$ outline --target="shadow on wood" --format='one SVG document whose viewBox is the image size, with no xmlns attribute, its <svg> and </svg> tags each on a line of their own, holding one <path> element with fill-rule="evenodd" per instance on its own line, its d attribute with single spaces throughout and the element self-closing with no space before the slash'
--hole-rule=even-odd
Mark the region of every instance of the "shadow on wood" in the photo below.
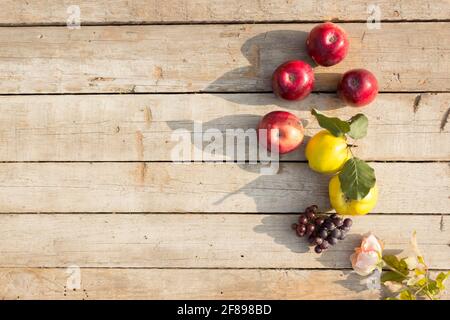
<svg viewBox="0 0 450 320">
<path fill-rule="evenodd" d="M 284 215 L 271 215 L 263 218 L 260 225 L 254 226 L 254 231 L 257 233 L 264 233 L 268 235 L 273 239 L 276 244 L 283 245 L 291 251 L 295 253 L 306 253 L 310 251 L 310 249 L 306 240 L 298 237 L 295 232 L 292 228 L 292 224 L 296 222 L 297 219 L 293 219 L 291 215 L 288 216 Z"/>
<path fill-rule="evenodd" d="M 275 31 L 270 31 L 259 34 L 245 41 L 241 48 L 241 52 L 249 62 L 249 66 L 234 69 L 224 74 L 206 87 L 204 91 L 212 92 L 223 91 L 223 88 L 228 88 L 230 83 L 235 84 L 241 79 L 250 80 L 254 81 L 255 87 L 271 87 L 271 76 L 274 70 L 281 64 L 290 60 L 303 60 L 315 68 L 318 66 L 309 56 L 306 51 L 305 44 L 308 33 L 304 31 L 284 30 L 279 30 Z M 315 71 L 315 81 L 326 82 L 335 82 L 337 86 L 341 73 L 318 73 L 316 68 Z M 260 105 L 259 101 L 249 99 L 248 101 L 236 100 L 236 96 L 230 95 L 218 95 L 221 97 L 235 103 L 254 105 Z M 287 102 L 280 99 L 275 104 L 288 108 L 296 108 L 298 103 L 294 102 Z M 335 107 L 342 107 L 345 105 L 341 104 Z"/>
<path fill-rule="evenodd" d="M 188 120 L 167 122 L 171 130 L 185 130 L 189 132 L 190 138 L 190 144 L 195 147 L 197 151 L 205 151 L 201 160 L 216 161 L 220 162 L 225 160 L 234 162 L 238 161 L 255 162 L 259 161 L 258 152 L 260 147 L 257 140 L 257 128 L 262 116 L 251 114 L 239 114 L 237 115 L 228 115 L 204 122 Z M 304 149 L 311 136 L 305 136 L 301 147 L 286 155 L 279 156 L 281 161 L 285 158 L 295 158 L 295 154 L 304 154 Z M 208 147 L 213 143 L 222 145 L 216 149 L 214 154 L 208 153 Z M 222 142 L 212 138 L 210 134 L 214 132 L 219 133 L 220 130 Z M 308 124 L 308 120 L 300 119 L 305 128 Z M 232 155 L 227 149 L 228 143 L 232 148 Z M 192 156 L 191 160 L 200 161 Z M 251 156 L 250 150 L 254 151 L 253 156 Z M 244 153 L 238 148 L 243 148 Z"/>
</svg>

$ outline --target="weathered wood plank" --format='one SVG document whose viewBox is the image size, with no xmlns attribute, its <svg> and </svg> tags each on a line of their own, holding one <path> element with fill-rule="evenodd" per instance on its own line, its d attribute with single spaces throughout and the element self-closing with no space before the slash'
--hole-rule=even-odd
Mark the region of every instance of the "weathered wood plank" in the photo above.
<svg viewBox="0 0 450 320">
<path fill-rule="evenodd" d="M 59 269 L 3 268 L 0 272 L 0 298 L 12 300 L 31 299 L 193 299 L 342 299 L 378 299 L 386 296 L 386 292 L 375 289 L 367 283 L 367 279 L 359 276 L 349 271 L 333 270 L 283 270 L 181 269 L 80 269 L 81 281 L 80 289 L 72 290 L 73 284 L 69 277 L 71 270 Z M 450 299 L 450 294 L 444 293 L 440 299 Z"/>
<path fill-rule="evenodd" d="M 297 114 L 306 124 L 306 136 L 311 136 L 319 130 L 318 124 L 310 114 L 310 108 L 314 106 L 330 115 L 348 119 L 359 110 L 349 107 L 344 107 L 334 94 L 314 94 L 302 102 L 291 104 L 280 101 L 271 94 L 232 94 L 170 95 L 157 95 L 29 96 L 0 96 L 0 161 L 174 161 L 171 153 L 180 141 L 176 130 L 185 129 L 191 132 L 205 132 L 212 129 L 223 131 L 223 152 L 212 158 L 205 152 L 203 159 L 228 160 L 237 158 L 225 152 L 226 141 L 233 138 L 225 135 L 227 129 L 247 129 L 256 128 L 258 122 L 265 113 L 281 108 Z M 369 135 L 356 143 L 358 147 L 355 151 L 359 157 L 369 160 L 450 160 L 450 125 L 444 125 L 450 103 L 450 94 L 380 94 L 375 103 L 362 111 L 370 118 Z M 302 148 L 281 158 L 283 160 L 304 160 L 304 143 Z M 194 157 L 199 148 L 194 147 L 194 134 L 187 134 L 186 138 L 192 160 L 199 159 Z M 205 138 L 204 148 L 211 142 L 211 138 Z"/>
<path fill-rule="evenodd" d="M 19 269 L 0 269 L 0 299 L 82 299 L 86 300 L 93 299 L 378 299 L 381 295 L 380 291 L 368 289 L 366 284 L 360 282 L 365 280 L 360 277 L 347 271 L 305 270 L 235 270 L 195 269 L 81 269 L 81 285 L 79 289 L 75 290 L 70 289 L 72 284 L 65 269 L 33 269 L 29 268 Z"/>
<path fill-rule="evenodd" d="M 370 16 L 377 17 L 377 10 L 370 6 L 375 2 L 366 0 L 353 0 L 349 1 L 333 0 L 291 0 L 287 1 L 283 0 L 230 0 L 225 2 L 218 0 L 168 0 L 164 1 L 152 0 L 115 0 L 101 1 L 79 0 L 75 2 L 80 8 L 81 22 L 90 24 L 127 23 L 164 23 L 189 22 L 222 22 L 251 21 L 259 22 L 274 21 L 311 21 L 336 19 L 343 20 L 366 20 Z M 70 15 L 67 11 L 70 5 L 74 5 L 73 1 L 49 0 L 26 1 L 22 0 L 3 0 L 0 15 L 1 24 L 65 24 Z M 379 8 L 379 17 L 383 20 L 416 20 L 447 19 L 450 11 L 450 2 L 446 0 L 441 1 L 421 0 L 404 0 L 396 1 L 382 0 L 375 3 Z"/>
<path fill-rule="evenodd" d="M 360 244 L 362 234 L 372 231 L 386 243 L 386 252 L 397 253 L 408 248 L 412 232 L 416 229 L 419 245 L 432 269 L 450 269 L 450 233 L 446 231 L 450 216 L 395 216 L 371 215 L 355 218 L 351 232 L 346 239 L 321 255 L 316 255 L 305 239 L 297 238 L 290 225 L 298 220 L 298 215 L 258 215 L 234 214 L 210 215 L 204 214 L 188 215 L 173 214 L 95 215 L 49 215 L 0 215 L 0 267 L 58 267 L 63 268 L 73 265 L 81 267 L 168 268 L 351 268 L 349 258 L 355 247 Z"/>
<path fill-rule="evenodd" d="M 186 164 L 166 163 L 1 163 L 0 168 L 0 212 L 267 212 L 298 212 L 311 203 L 316 203 L 323 208 L 328 207 L 328 177 L 311 171 L 306 163 L 280 163 L 279 172 L 275 175 L 261 175 L 261 165 L 221 163 L 190 163 Z M 380 213 L 449 213 L 449 182 L 450 168 L 449 163 L 373 163 L 380 189 L 380 194 L 378 204 L 374 211 Z"/>
<path fill-rule="evenodd" d="M 70 30 L 65 27 L 0 28 L 1 55 L 0 66 L 1 93 L 39 93 L 142 92 L 229 92 L 270 91 L 270 77 L 276 66 L 289 59 L 307 59 L 304 47 L 306 37 L 313 24 L 260 24 L 256 25 L 122 26 L 102 26 L 84 27 L 78 30 Z M 376 74 L 382 91 L 450 91 L 450 66 L 446 53 L 450 48 L 450 22 L 430 23 L 384 23 L 381 29 L 368 29 L 365 23 L 350 23 L 344 25 L 349 34 L 351 45 L 349 54 L 345 61 L 331 68 L 316 67 L 316 91 L 334 91 L 340 74 L 351 68 L 360 67 L 368 68 Z"/>
</svg>

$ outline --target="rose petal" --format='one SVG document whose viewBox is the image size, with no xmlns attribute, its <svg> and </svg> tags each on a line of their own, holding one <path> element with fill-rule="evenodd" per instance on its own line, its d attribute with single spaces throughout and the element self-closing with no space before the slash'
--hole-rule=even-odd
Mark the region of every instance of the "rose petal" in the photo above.
<svg viewBox="0 0 450 320">
<path fill-rule="evenodd" d="M 365 251 L 369 251 L 373 250 L 377 252 L 381 255 L 383 248 L 382 250 L 382 246 L 377 238 L 372 234 L 369 235 L 363 239 L 361 246 L 362 250 Z"/>
<path fill-rule="evenodd" d="M 380 260 L 380 258 L 379 254 L 375 251 L 371 251 L 367 252 L 362 252 L 354 257 L 352 257 L 352 265 L 354 270 L 360 275 L 365 276 L 369 274 L 374 271 L 374 270 L 377 266 Z"/>
</svg>

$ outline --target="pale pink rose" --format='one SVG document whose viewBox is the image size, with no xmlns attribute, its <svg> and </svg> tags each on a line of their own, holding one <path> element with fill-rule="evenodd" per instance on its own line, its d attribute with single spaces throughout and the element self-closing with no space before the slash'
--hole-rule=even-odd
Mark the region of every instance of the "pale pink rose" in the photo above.
<svg viewBox="0 0 450 320">
<path fill-rule="evenodd" d="M 356 248 L 354 253 L 350 257 L 353 269 L 360 275 L 366 276 L 373 272 L 377 268 L 379 268 L 382 259 L 383 243 L 379 240 L 372 234 L 368 234 L 367 236 L 363 237 L 362 242 L 360 247 Z"/>
</svg>

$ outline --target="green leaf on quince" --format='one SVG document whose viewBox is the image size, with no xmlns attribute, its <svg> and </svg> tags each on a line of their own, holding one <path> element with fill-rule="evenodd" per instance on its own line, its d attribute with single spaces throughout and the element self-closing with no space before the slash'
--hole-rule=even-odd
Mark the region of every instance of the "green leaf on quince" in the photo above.
<svg viewBox="0 0 450 320">
<path fill-rule="evenodd" d="M 342 190 L 345 195 L 348 199 L 356 200 L 360 200 L 364 198 L 375 185 L 376 181 L 374 170 L 373 168 L 369 166 L 366 162 L 358 158 L 353 157 L 346 161 L 343 168 L 339 174 L 339 178 Z"/>
<path fill-rule="evenodd" d="M 328 117 L 313 108 L 311 112 L 316 118 L 320 126 L 321 127 L 327 130 L 333 135 L 337 137 L 343 136 L 344 135 L 350 131 L 350 126 L 349 122 L 343 121 L 336 117 Z"/>
<path fill-rule="evenodd" d="M 405 277 L 407 276 L 409 272 L 407 264 L 404 259 L 399 260 L 395 255 L 384 255 L 382 259 L 389 267 L 404 275 Z"/>
<path fill-rule="evenodd" d="M 391 281 L 401 283 L 406 279 L 406 276 L 400 274 L 393 271 L 387 271 L 383 273 L 381 277 L 381 282 L 383 283 L 389 281 Z"/>
<path fill-rule="evenodd" d="M 358 114 L 354 116 L 349 120 L 350 129 L 348 133 L 349 136 L 354 139 L 360 139 L 366 136 L 367 134 L 368 122 L 368 118 L 363 114 Z"/>
</svg>

